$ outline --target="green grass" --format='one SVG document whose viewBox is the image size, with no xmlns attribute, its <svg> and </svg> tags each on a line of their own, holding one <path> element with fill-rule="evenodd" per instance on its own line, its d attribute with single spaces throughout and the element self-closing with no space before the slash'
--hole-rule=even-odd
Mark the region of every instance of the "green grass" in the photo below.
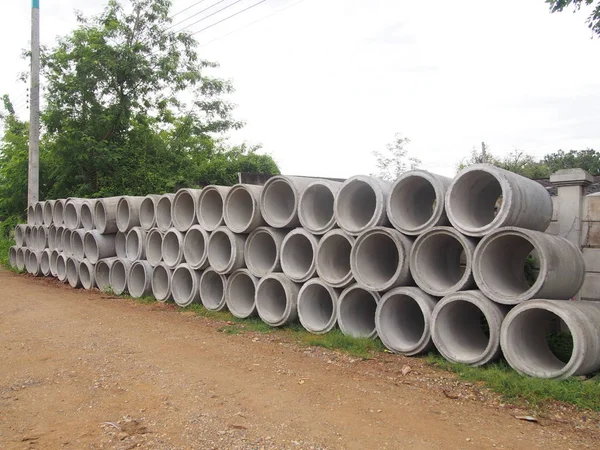
<svg viewBox="0 0 600 450">
<path fill-rule="evenodd" d="M 472 382 L 482 382 L 492 390 L 502 395 L 507 401 L 541 407 L 548 402 L 555 401 L 571 404 L 583 408 L 600 411 L 600 383 L 597 379 L 585 380 L 575 377 L 565 380 L 558 380 L 534 378 L 519 375 L 504 361 L 493 363 L 483 367 L 472 367 L 465 365 L 448 362 L 439 355 L 431 353 L 427 357 L 428 363 L 436 367 L 456 373 L 460 379 Z"/>
<path fill-rule="evenodd" d="M 16 245 L 14 241 L 7 238 L 0 238 L 0 264 L 8 268 L 10 268 L 9 261 L 9 249 L 12 245 Z"/>
</svg>

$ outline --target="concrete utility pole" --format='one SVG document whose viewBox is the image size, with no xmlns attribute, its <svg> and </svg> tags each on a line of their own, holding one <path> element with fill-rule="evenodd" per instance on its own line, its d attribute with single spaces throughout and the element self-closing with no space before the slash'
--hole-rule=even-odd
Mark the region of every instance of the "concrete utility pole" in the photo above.
<svg viewBox="0 0 600 450">
<path fill-rule="evenodd" d="M 29 143 L 28 188 L 28 205 L 30 206 L 39 200 L 39 116 L 40 112 L 39 103 L 39 88 L 40 54 L 39 21 L 39 0 L 32 0 L 31 31 L 31 43 L 30 108 Z"/>
</svg>

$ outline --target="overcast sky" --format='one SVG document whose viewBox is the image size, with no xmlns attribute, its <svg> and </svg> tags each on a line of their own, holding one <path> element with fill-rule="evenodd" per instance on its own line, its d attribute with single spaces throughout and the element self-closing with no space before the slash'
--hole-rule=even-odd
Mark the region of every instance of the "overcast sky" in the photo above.
<svg viewBox="0 0 600 450">
<path fill-rule="evenodd" d="M 412 140 L 408 150 L 423 161 L 423 168 L 446 175 L 454 175 L 458 161 L 484 140 L 495 154 L 503 155 L 518 147 L 538 158 L 557 149 L 600 148 L 600 39 L 594 39 L 585 24 L 586 12 L 550 14 L 544 0 L 428 0 L 270 0 L 196 35 L 201 57 L 221 63 L 215 75 L 232 80 L 237 92 L 231 98 L 237 104 L 236 117 L 247 122 L 243 129 L 231 135 L 230 141 L 258 143 L 278 162 L 283 173 L 342 177 L 373 172 L 375 164 L 372 150 L 382 150 L 398 131 Z M 0 33 L 1 93 L 9 92 L 22 118 L 27 118 L 26 85 L 17 81 L 18 72 L 28 69 L 20 57 L 21 49 L 30 45 L 30 4 L 25 0 L 3 0 Z M 74 9 L 93 15 L 101 11 L 106 0 L 41 0 L 41 42 L 52 47 L 57 35 L 65 35 L 75 26 Z M 243 0 L 230 8 L 188 29 L 195 32 L 260 0 Z M 218 1 L 207 0 L 174 18 L 177 22 Z M 174 0 L 174 14 L 199 0 Z M 237 0 L 226 0 L 210 11 L 214 11 Z M 181 24 L 184 28 L 202 15 Z"/>
</svg>

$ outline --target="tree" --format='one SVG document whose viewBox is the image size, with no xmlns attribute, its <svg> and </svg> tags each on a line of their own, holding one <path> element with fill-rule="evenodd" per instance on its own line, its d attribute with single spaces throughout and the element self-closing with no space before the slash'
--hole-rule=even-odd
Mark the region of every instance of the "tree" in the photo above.
<svg viewBox="0 0 600 450">
<path fill-rule="evenodd" d="M 544 157 L 544 162 L 548 167 L 551 173 L 561 169 L 577 168 L 581 168 L 593 175 L 600 175 L 600 152 L 588 148 L 585 150 L 571 150 L 567 152 L 560 150 Z"/>
<path fill-rule="evenodd" d="M 482 147 L 480 152 L 475 149 L 473 149 L 470 157 L 462 160 L 459 166 L 459 170 L 474 164 L 488 163 L 512 172 L 517 173 L 528 178 L 535 179 L 549 178 L 550 171 L 547 165 L 542 161 L 537 163 L 532 156 L 519 149 L 515 149 L 507 155 L 501 158 L 494 156 L 489 150 L 485 143 L 482 142 Z"/>
<path fill-rule="evenodd" d="M 567 8 L 572 6 L 575 11 L 579 11 L 583 5 L 588 6 L 594 5 L 592 11 L 587 20 L 588 27 L 596 34 L 600 36 L 600 2 L 593 4 L 598 0 L 545 0 L 550 6 L 551 13 L 560 12 Z"/>
<path fill-rule="evenodd" d="M 461 170 L 470 165 L 486 163 L 489 164 L 497 165 L 498 161 L 489 151 L 489 147 L 483 141 L 481 144 L 481 151 L 478 151 L 474 146 L 469 157 L 465 158 L 460 161 L 458 166 L 458 170 Z"/>
<path fill-rule="evenodd" d="M 373 151 L 373 154 L 376 158 L 377 173 L 371 175 L 387 181 L 394 181 L 404 172 L 418 168 L 422 162 L 418 158 L 409 156 L 408 151 L 405 147 L 410 143 L 410 139 L 402 136 L 400 133 L 396 133 L 393 142 L 386 145 L 386 152 Z"/>
</svg>

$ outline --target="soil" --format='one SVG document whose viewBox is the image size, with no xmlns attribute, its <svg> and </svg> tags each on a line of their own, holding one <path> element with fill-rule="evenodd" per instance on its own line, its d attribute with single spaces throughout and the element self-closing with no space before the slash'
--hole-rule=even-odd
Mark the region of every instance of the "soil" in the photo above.
<svg viewBox="0 0 600 450">
<path fill-rule="evenodd" d="M 423 359 L 384 354 L 373 359 L 358 359 L 339 352 L 299 345 L 279 333 L 263 334 L 247 331 L 237 335 L 218 332 L 225 324 L 180 311 L 168 304 L 143 304 L 93 291 L 74 290 L 51 279 L 34 278 L 0 269 L 0 449 L 102 449 L 275 449 L 494 448 L 553 449 L 598 448 L 600 434 L 599 415 L 559 404 L 544 413 L 504 404 L 501 399 L 481 386 L 457 381 L 454 375 L 428 365 Z M 538 414 L 538 422 L 519 421 L 516 416 Z"/>
</svg>

